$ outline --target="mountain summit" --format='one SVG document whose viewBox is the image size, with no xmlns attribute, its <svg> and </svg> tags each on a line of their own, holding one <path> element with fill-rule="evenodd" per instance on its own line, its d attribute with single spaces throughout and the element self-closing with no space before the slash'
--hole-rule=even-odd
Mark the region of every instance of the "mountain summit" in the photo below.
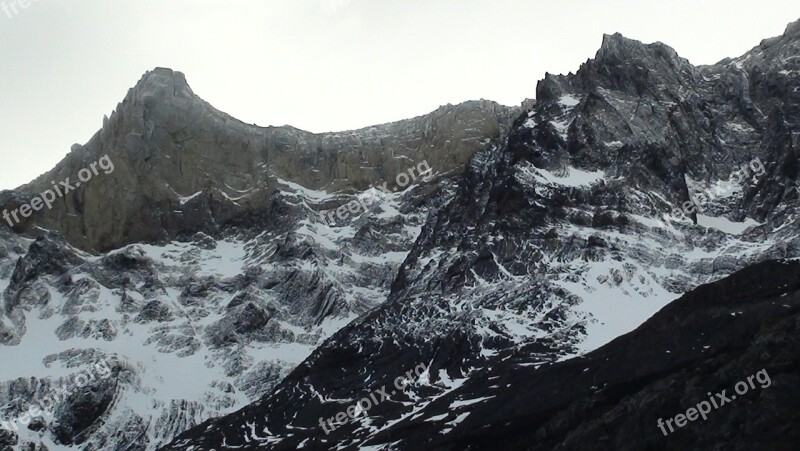
<svg viewBox="0 0 800 451">
<path fill-rule="evenodd" d="M 273 197 L 278 180 L 290 180 L 308 188 L 335 191 L 361 190 L 394 178 L 414 162 L 426 161 L 442 174 L 461 167 L 472 154 L 507 128 L 513 110 L 485 100 L 442 107 L 430 114 L 412 119 L 347 132 L 315 134 L 290 127 L 259 127 L 243 123 L 212 107 L 194 94 L 182 74 L 162 67 L 146 73 L 87 144 L 73 146 L 73 151 L 52 170 L 14 192 L 0 193 L 0 206 L 13 209 L 51 187 L 51 182 L 63 180 L 106 154 L 114 162 L 115 171 L 76 188 L 70 198 L 20 223 L 18 231 L 33 231 L 38 226 L 61 232 L 72 244 L 88 250 L 106 251 L 137 242 L 162 242 L 200 232 L 216 236 L 228 227 L 250 227 L 265 217 L 273 217 Z"/>
<path fill-rule="evenodd" d="M 52 202 L 15 224 L 0 226 L 0 286 L 4 296 L 0 313 L 0 360 L 31 363 L 27 366 L 5 366 L 0 372 L 0 419 L 13 430 L 0 432 L 0 451 L 12 446 L 57 449 L 69 446 L 108 450 L 152 450 L 204 420 L 234 411 L 261 397 L 335 331 L 384 301 L 395 273 L 418 236 L 428 212 L 451 198 L 457 175 L 471 155 L 507 131 L 516 110 L 483 100 L 444 106 L 424 116 L 349 132 L 315 134 L 289 127 L 261 127 L 245 124 L 212 107 L 194 94 L 181 73 L 161 68 L 146 73 L 86 145 L 75 145 L 69 155 L 52 170 L 17 190 L 0 193 L 0 208 L 18 212 L 46 192 L 66 184 Z M 53 401 L 50 395 L 99 364 L 108 374 Z M 55 404 L 49 415 L 25 416 L 29 405 Z M 101 162 L 104 169 L 83 183 L 76 175 Z"/>
<path fill-rule="evenodd" d="M 791 25 L 786 35 L 765 42 L 739 58 L 696 68 L 664 44 L 643 44 L 618 35 L 606 36 L 601 50 L 574 75 L 548 75 L 538 85 L 536 102 L 518 115 L 507 135 L 473 155 L 466 167 L 453 198 L 431 214 L 393 282 L 388 301 L 332 336 L 268 395 L 237 413 L 209 421 L 181 435 L 166 450 L 234 448 L 308 449 L 614 449 L 638 442 L 644 448 L 687 448 L 691 440 L 664 441 L 650 406 L 666 416 L 678 411 L 688 388 L 671 390 L 684 368 L 703 365 L 694 375 L 711 391 L 759 370 L 751 352 L 737 343 L 760 336 L 753 331 L 790 322 L 794 304 L 786 303 L 786 312 L 768 306 L 779 296 L 796 296 L 793 288 L 770 295 L 748 291 L 746 300 L 733 295 L 739 286 L 770 286 L 767 272 L 794 280 L 794 265 L 785 272 L 765 259 L 800 257 L 796 222 L 798 217 L 797 134 L 800 118 L 800 62 Z M 716 420 L 714 429 L 692 429 L 697 442 L 717 448 L 754 439 L 754 431 L 736 426 L 736 416 Z M 337 419 L 351 404 L 383 388 L 422 363 L 427 371 L 365 413 Z M 698 331 L 685 306 L 714 303 L 705 316 L 706 324 L 752 311 L 754 322 L 724 322 L 718 339 Z M 768 354 L 762 363 L 779 373 L 774 379 L 790 386 L 797 373 L 779 374 L 792 364 L 785 354 Z M 762 408 L 785 425 L 788 410 L 765 391 Z M 629 372 L 613 371 L 621 362 L 637 362 Z M 321 424 L 336 418 L 334 431 L 326 435 Z M 633 331 L 661 309 L 662 313 L 628 337 L 617 338 Z M 631 345 L 658 342 L 657 355 L 647 347 Z M 635 397 L 642 411 L 626 402 L 626 395 Z M 692 289 L 682 302 L 664 307 Z M 753 266 L 729 281 L 728 274 Z M 665 401 L 648 402 L 655 392 Z M 644 419 L 652 426 L 643 435 Z M 664 335 L 667 321 L 675 328 Z M 683 337 L 674 343 L 663 337 Z"/>
<path fill-rule="evenodd" d="M 0 193 L 0 208 L 18 209 L 46 190 L 106 157 L 115 165 L 12 227 L 0 226 L 0 360 L 16 362 L 0 368 L 0 419 L 11 428 L 0 433 L 0 450 L 80 448 L 116 451 L 256 449 L 615 449 L 634 446 L 661 449 L 753 447 L 763 432 L 765 446 L 780 449 L 779 439 L 795 439 L 790 427 L 797 398 L 796 332 L 800 267 L 790 260 L 800 258 L 799 197 L 800 63 L 796 23 L 783 36 L 765 40 L 746 54 L 708 66 L 693 66 L 665 44 L 644 44 L 615 34 L 604 37 L 601 49 L 574 74 L 545 76 L 536 87 L 537 98 L 513 109 L 482 100 L 444 106 L 424 116 L 352 131 L 315 134 L 289 127 L 256 127 L 231 118 L 194 95 L 182 74 L 161 68 L 147 73 L 85 145 L 77 145 L 56 168 L 17 190 Z M 768 371 L 773 385 L 739 401 L 739 408 L 663 437 L 656 423 L 760 370 Z M 103 375 L 78 386 L 73 382 L 99 368 Z M 52 408 L 32 416 L 29 407 L 44 404 Z M 750 406 L 760 419 L 744 421 Z"/>
</svg>

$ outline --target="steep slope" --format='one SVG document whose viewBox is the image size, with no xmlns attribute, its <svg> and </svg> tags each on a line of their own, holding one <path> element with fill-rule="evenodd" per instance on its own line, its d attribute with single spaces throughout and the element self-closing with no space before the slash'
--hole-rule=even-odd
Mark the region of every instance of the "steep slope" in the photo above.
<svg viewBox="0 0 800 451">
<path fill-rule="evenodd" d="M 56 449 L 150 450 L 169 441 L 177 434 L 209 418 L 229 413 L 265 395 L 324 339 L 386 299 L 393 278 L 419 234 L 429 210 L 441 206 L 455 194 L 457 173 L 471 153 L 501 133 L 512 109 L 483 101 L 443 107 L 427 116 L 352 132 L 315 135 L 288 127 L 262 128 L 245 125 L 210 107 L 191 92 L 181 74 L 160 68 L 145 75 L 87 145 L 78 147 L 52 171 L 16 191 L 0 193 L 0 206 L 12 209 L 64 179 L 108 155 L 115 169 L 98 175 L 13 229 L 0 225 L 0 289 L 4 292 L 0 314 L 0 361 L 16 363 L 0 367 L 0 421 L 14 423 L 13 433 L 0 436 L 0 449 Z M 110 372 L 53 403 L 51 415 L 41 413 L 28 425 L 20 421 L 31 406 L 38 406 L 100 364 Z"/>
<path fill-rule="evenodd" d="M 363 191 L 371 185 L 395 180 L 398 175 L 425 160 L 437 174 L 459 169 L 473 153 L 502 132 L 514 110 L 485 100 L 445 106 L 425 116 L 348 132 L 314 134 L 290 127 L 261 127 L 245 124 L 212 107 L 193 93 L 182 74 L 162 67 L 145 75 L 104 123 L 102 128 L 86 145 L 74 145 L 70 154 L 51 171 L 15 191 L 0 194 L 0 206 L 12 210 L 69 177 L 74 186 L 78 172 L 107 155 L 113 163 L 113 172 L 101 171 L 93 179 L 75 188 L 52 206 L 22 220 L 14 229 L 27 232 L 38 226 L 61 232 L 72 244 L 87 250 L 105 251 L 138 242 L 164 241 L 201 232 L 214 236 L 230 228 L 268 229 L 293 221 L 274 209 L 279 180 L 288 180 L 310 189 L 332 192 Z"/>
<path fill-rule="evenodd" d="M 350 439 L 354 427 L 344 425 L 320 441 L 338 449 L 382 449 L 388 444 L 395 450 L 473 450 L 496 449 L 512 450 L 631 449 L 750 449 L 791 450 L 800 437 L 794 426 L 798 420 L 800 364 L 796 350 L 800 320 L 800 263 L 768 261 L 751 266 L 717 282 L 699 287 L 667 306 L 634 331 L 582 357 L 536 367 L 503 360 L 475 371 L 468 381 L 453 385 L 443 370 L 437 385 L 448 390 L 425 405 L 425 409 L 405 418 L 395 427 L 378 433 L 357 447 Z M 658 419 L 665 420 L 709 399 L 709 393 L 723 393 L 729 401 L 724 403 L 715 394 L 711 397 L 724 405 L 710 404 L 705 420 L 698 419 L 666 436 L 659 427 Z M 757 382 L 737 397 L 736 384 L 762 371 Z M 212 449 L 199 428 L 191 442 L 196 449 Z M 268 449 L 294 449 L 294 442 L 261 442 Z M 394 410 L 390 402 L 374 408 L 383 413 Z M 304 450 L 318 448 L 307 441 L 297 447 Z M 187 449 L 178 445 L 164 449 Z M 250 406 L 244 411 L 257 410 L 257 406 Z"/>
<path fill-rule="evenodd" d="M 408 422 L 392 436 L 375 437 L 375 443 L 403 440 L 397 449 L 461 450 L 504 449 L 508 450 L 703 449 L 747 450 L 751 449 L 794 450 L 800 434 L 794 426 L 800 418 L 796 405 L 800 400 L 800 355 L 795 351 L 800 337 L 800 263 L 795 261 L 757 263 L 720 281 L 697 288 L 667 306 L 636 330 L 578 359 L 534 368 L 498 362 L 498 366 L 488 368 L 464 386 L 439 399 L 426 410 L 443 414 L 444 420 L 463 419 L 449 434 L 440 434 L 438 425 L 422 415 Z M 708 393 L 723 393 L 707 406 L 706 419 L 698 416 L 682 428 L 662 422 L 710 398 Z M 751 377 L 762 371 L 757 382 Z"/>
<path fill-rule="evenodd" d="M 762 260 L 800 256 L 797 229 L 797 144 L 800 92 L 800 24 L 794 23 L 780 37 L 766 40 L 742 57 L 705 67 L 694 67 L 664 44 L 643 44 L 618 35 L 606 36 L 595 58 L 586 62 L 575 75 L 547 76 L 537 87 L 537 103 L 518 117 L 505 139 L 476 154 L 470 161 L 454 199 L 431 215 L 393 284 L 389 301 L 332 337 L 266 397 L 237 413 L 194 428 L 165 449 L 295 448 L 339 449 L 408 447 L 406 431 L 421 416 L 445 439 L 468 415 L 445 416 L 436 403 L 483 375 L 487 368 L 514 366 L 534 368 L 585 354 L 634 329 L 678 295 Z M 321 419 L 334 417 L 360 399 L 422 363 L 428 369 L 407 389 L 326 436 Z"/>
</svg>

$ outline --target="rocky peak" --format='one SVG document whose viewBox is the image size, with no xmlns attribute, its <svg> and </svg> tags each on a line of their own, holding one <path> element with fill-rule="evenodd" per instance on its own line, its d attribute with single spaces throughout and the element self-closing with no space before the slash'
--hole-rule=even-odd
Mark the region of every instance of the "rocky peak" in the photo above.
<svg viewBox="0 0 800 451">
<path fill-rule="evenodd" d="M 556 101 L 564 95 L 577 92 L 583 94 L 600 90 L 611 90 L 618 91 L 634 96 L 646 95 L 657 98 L 661 96 L 662 87 L 666 85 L 677 86 L 692 86 L 698 78 L 698 71 L 685 59 L 680 57 L 674 49 L 660 42 L 648 44 L 616 34 L 611 35 L 605 34 L 601 46 L 594 58 L 586 61 L 575 75 L 557 75 L 547 74 L 537 87 L 537 102 Z"/>
<path fill-rule="evenodd" d="M 280 218 L 271 210 L 283 208 L 279 188 L 293 182 L 305 188 L 329 192 L 362 190 L 386 182 L 392 187 L 397 176 L 425 160 L 434 173 L 448 173 L 463 166 L 469 157 L 505 131 L 517 110 L 484 100 L 442 107 L 429 114 L 402 121 L 343 132 L 316 134 L 290 127 L 260 127 L 244 123 L 214 108 L 194 94 L 182 73 L 158 67 L 144 75 L 87 144 L 73 146 L 73 151 L 54 169 L 19 189 L 20 193 L 0 193 L 0 206 L 15 208 L 18 201 L 51 189 L 51 181 L 74 180 L 79 171 L 106 155 L 114 162 L 114 172 L 97 176 L 69 193 L 66 198 L 14 227 L 19 232 L 31 232 L 38 226 L 64 233 L 69 242 L 83 249 L 107 250 L 142 241 L 163 241 L 200 232 L 216 235 L 228 227 L 264 226 L 262 217 Z"/>
<path fill-rule="evenodd" d="M 800 49 L 800 20 L 799 20 L 788 25 L 782 35 L 762 40 L 759 45 L 754 48 L 740 57 L 736 58 L 727 58 L 717 64 L 726 66 L 735 65 L 736 68 L 742 69 L 748 72 L 755 68 L 765 69 L 771 64 L 776 63 L 782 66 L 794 64 L 795 57 Z"/>
<path fill-rule="evenodd" d="M 800 19 L 787 25 L 784 34 L 785 37 L 800 38 Z"/>
<path fill-rule="evenodd" d="M 658 42 L 651 44 L 646 44 L 634 39 L 627 38 L 618 32 L 613 34 L 604 34 L 601 46 L 595 56 L 595 60 L 608 63 L 616 63 L 633 59 L 638 59 L 650 57 L 663 57 L 663 49 L 672 55 L 677 56 L 676 52 L 671 48 L 662 43 Z"/>
<path fill-rule="evenodd" d="M 660 42 L 645 44 L 639 41 L 627 38 L 618 33 L 611 35 L 604 35 L 602 46 L 594 58 L 583 65 L 578 73 L 578 77 L 586 87 L 619 90 L 635 95 L 658 95 L 659 85 L 669 84 L 690 85 L 695 79 L 695 70 L 687 60 L 680 57 L 674 49 Z"/>
<path fill-rule="evenodd" d="M 340 444 L 405 449 L 482 449 L 491 445 L 452 441 L 439 445 L 461 431 L 470 438 L 482 435 L 487 422 L 484 413 L 502 411 L 525 420 L 507 429 L 509 417 L 497 418 L 498 435 L 486 434 L 494 445 L 513 428 L 524 429 L 536 418 L 553 418 L 552 402 L 540 411 L 519 417 L 520 408 L 504 409 L 518 380 L 530 380 L 530 374 L 506 382 L 506 364 L 540 376 L 549 364 L 583 354 L 635 328 L 671 300 L 701 284 L 714 281 L 751 264 L 773 258 L 798 258 L 800 238 L 794 226 L 800 214 L 797 196 L 795 137 L 790 133 L 800 114 L 794 106 L 799 83 L 787 45 L 772 46 L 781 51 L 752 53 L 746 67 L 729 61 L 711 69 L 695 68 L 664 44 L 645 44 L 616 35 L 607 36 L 596 58 L 585 63 L 577 74 L 547 75 L 538 87 L 538 101 L 516 120 L 507 138 L 479 152 L 466 167 L 454 198 L 432 213 L 397 273 L 387 302 L 335 334 L 270 394 L 251 406 L 188 431 L 166 450 L 210 449 L 224 446 L 331 449 Z M 335 417 L 345 404 L 327 400 L 358 399 L 420 362 L 430 362 L 425 375 L 414 382 L 414 392 L 370 411 L 364 421 L 353 420 L 327 436 L 319 430 L 319 419 Z M 778 268 L 763 266 L 717 293 L 706 286 L 679 310 L 710 298 L 716 310 L 724 302 L 732 311 L 718 314 L 739 321 L 739 306 L 719 293 L 739 293 L 743 286 L 754 287 L 758 304 L 775 313 L 774 299 L 761 298 L 765 287 L 779 287 L 784 282 L 765 282 L 763 274 L 773 274 Z M 714 346 L 695 347 L 697 336 L 684 334 L 688 344 L 658 348 L 662 361 L 676 363 L 674 349 L 693 350 L 698 358 L 688 366 L 706 364 Z M 589 392 L 604 388 L 606 380 L 590 375 L 579 385 Z M 584 359 L 573 359 L 569 373 L 584 375 L 588 368 Z M 535 405 L 541 394 L 534 390 L 540 381 L 527 387 L 531 396 L 519 405 Z M 405 432 L 431 428 L 412 443 L 403 438 Z M 595 441 L 603 424 L 580 437 Z M 720 319 L 701 319 L 699 334 Z M 583 441 L 564 444 L 564 449 L 584 449 Z M 553 425 L 548 423 L 534 437 L 540 440 Z M 576 421 L 575 425 L 594 421 L 595 408 L 590 416 Z M 542 442 L 541 449 L 558 448 L 558 442 Z M 629 430 L 634 437 L 642 426 L 633 423 Z M 546 383 L 564 379 L 550 373 Z M 763 127 L 768 114 L 775 126 Z M 661 317 L 672 320 L 676 308 Z M 796 277 L 796 266 L 783 276 Z M 720 338 L 733 336 L 721 328 Z M 248 431 L 265 431 L 261 437 Z"/>
<path fill-rule="evenodd" d="M 195 95 L 189 86 L 183 73 L 167 68 L 159 67 L 145 73 L 137 83 L 131 90 L 134 98 L 143 99 L 150 97 L 163 100 L 166 104 L 174 97 L 178 97 L 189 98 Z"/>
</svg>

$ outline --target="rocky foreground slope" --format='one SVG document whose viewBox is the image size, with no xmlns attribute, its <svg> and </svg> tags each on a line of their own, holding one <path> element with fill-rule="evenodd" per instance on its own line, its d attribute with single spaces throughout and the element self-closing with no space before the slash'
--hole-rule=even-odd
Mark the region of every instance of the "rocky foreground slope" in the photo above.
<svg viewBox="0 0 800 451">
<path fill-rule="evenodd" d="M 743 56 L 696 68 L 661 42 L 647 45 L 618 35 L 606 36 L 598 53 L 574 74 L 547 77 L 538 84 L 536 102 L 518 116 L 508 134 L 472 156 L 452 199 L 429 215 L 418 239 L 396 275 L 387 301 L 330 337 L 268 395 L 236 413 L 209 421 L 183 434 L 164 450 L 259 449 L 419 449 L 427 447 L 487 449 L 495 438 L 509 433 L 508 448 L 546 447 L 614 449 L 613 442 L 634 430 L 640 419 L 614 420 L 623 408 L 637 412 L 636 400 L 622 400 L 625 393 L 642 398 L 639 407 L 668 406 L 664 416 L 678 412 L 684 380 L 730 367 L 704 391 L 746 375 L 755 360 L 737 367 L 732 361 L 751 351 L 740 344 L 749 337 L 779 342 L 791 331 L 795 305 L 771 306 L 777 295 L 795 296 L 795 266 L 775 280 L 766 277 L 774 267 L 757 266 L 745 277 L 722 283 L 722 287 L 752 284 L 764 274 L 764 296 L 706 298 L 713 289 L 703 288 L 663 312 L 685 310 L 688 304 L 722 302 L 721 307 L 697 313 L 714 321 L 743 303 L 754 302 L 753 318 L 713 336 L 731 335 L 718 351 L 698 355 L 709 342 L 686 348 L 702 332 L 687 311 L 677 318 L 659 318 L 633 335 L 659 345 L 657 352 L 681 354 L 667 359 L 639 346 L 627 356 L 644 367 L 626 376 L 607 374 L 596 356 L 620 356 L 618 346 L 587 354 L 635 328 L 683 293 L 764 260 L 798 258 L 798 134 L 800 130 L 800 22 L 795 22 L 779 37 L 766 40 Z M 655 421 L 638 443 L 681 450 L 691 442 L 729 445 L 758 438 L 758 420 L 738 431 L 743 414 L 714 422 L 721 428 L 654 442 Z M 340 414 L 421 364 L 427 371 L 414 377 L 407 389 L 376 399 L 372 409 L 354 408 L 351 419 Z M 782 434 L 791 420 L 783 403 L 769 401 L 762 407 L 767 417 L 780 419 L 769 430 Z M 774 362 L 786 388 L 796 378 L 797 366 L 775 349 Z M 523 406 L 551 387 L 564 390 L 578 383 L 575 394 L 551 395 L 552 408 Z M 648 384 L 671 394 L 662 401 L 651 401 Z M 671 320 L 677 327 L 668 334 L 657 329 Z M 519 381 L 532 376 L 543 388 Z M 596 394 L 607 383 L 619 389 Z M 332 433 L 329 419 L 340 418 Z M 709 324 L 709 335 L 721 323 Z M 700 363 L 697 374 L 687 368 Z"/>
<path fill-rule="evenodd" d="M 251 432 L 250 440 L 238 448 L 205 444 L 218 437 L 216 431 L 194 430 L 198 437 L 186 439 L 197 449 L 330 449 L 521 450 L 710 449 L 748 450 L 752 449 L 793 450 L 800 436 L 795 426 L 800 418 L 796 404 L 800 401 L 800 362 L 796 350 L 800 329 L 800 265 L 797 261 L 787 262 L 768 261 L 751 266 L 717 282 L 699 287 L 672 303 L 635 330 L 580 358 L 539 366 L 522 365 L 510 359 L 471 372 L 470 377 L 425 404 L 422 412 L 404 417 L 396 427 L 376 432 L 369 442 L 354 446 L 350 440 L 355 428 L 345 425 L 319 441 L 330 445 L 321 446 L 304 441 L 259 440 L 250 423 L 241 432 Z M 705 401 L 705 421 L 695 411 L 695 418 L 679 428 L 673 421 L 669 427 L 663 422 Z M 370 415 L 396 415 L 398 407 L 389 401 L 370 410 Z M 737 384 L 753 380 L 743 395 L 737 396 Z M 258 403 L 236 414 L 256 414 L 261 407 Z M 176 445 L 165 449 L 193 449 Z M 308 432 L 300 428 L 292 432 L 300 434 Z"/>
<path fill-rule="evenodd" d="M 456 450 L 506 449 L 510 450 L 703 449 L 749 450 L 754 449 L 793 450 L 800 439 L 800 433 L 795 426 L 800 418 L 797 406 L 800 401 L 800 356 L 796 351 L 800 335 L 800 263 L 796 262 L 768 262 L 756 264 L 712 284 L 703 285 L 668 305 L 636 330 L 582 357 L 536 369 L 500 362 L 430 407 L 448 415 L 469 400 L 483 400 L 450 434 L 439 434 L 437 424 L 417 419 L 402 430 L 403 449 Z M 683 420 L 683 427 L 663 422 L 705 401 L 705 421 L 696 411 L 694 421 Z"/>
</svg>

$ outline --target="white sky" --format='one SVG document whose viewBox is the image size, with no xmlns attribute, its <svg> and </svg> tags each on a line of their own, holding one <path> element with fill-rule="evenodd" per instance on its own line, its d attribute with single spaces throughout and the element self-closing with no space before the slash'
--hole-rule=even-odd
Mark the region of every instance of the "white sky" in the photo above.
<svg viewBox="0 0 800 451">
<path fill-rule="evenodd" d="M 599 48 L 603 33 L 617 32 L 646 42 L 663 41 L 695 64 L 711 64 L 727 56 L 739 56 L 766 38 L 781 34 L 788 23 L 800 18 L 800 4 L 797 0 L 723 1 L 715 0 L 573 1 L 497 0 L 59 0 L 0 0 L 0 162 L 0 189 L 17 187 L 53 167 L 75 142 L 83 144 L 100 128 L 103 115 L 109 114 L 144 72 L 160 65 L 184 72 L 193 90 L 216 107 L 244 121 L 264 126 L 288 124 L 315 132 L 356 128 L 425 114 L 443 104 L 483 98 L 514 106 L 535 94 L 535 85 L 545 72 L 564 73 L 574 71 Z"/>
</svg>

